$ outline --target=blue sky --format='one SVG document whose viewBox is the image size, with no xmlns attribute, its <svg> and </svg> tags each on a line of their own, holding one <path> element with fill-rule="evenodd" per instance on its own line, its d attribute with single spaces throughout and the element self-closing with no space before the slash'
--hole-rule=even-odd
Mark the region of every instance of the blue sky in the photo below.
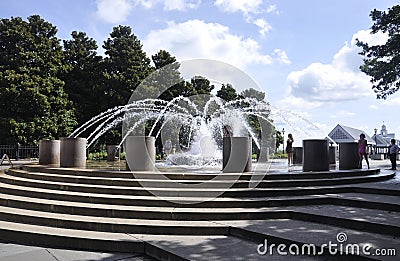
<svg viewBox="0 0 400 261">
<path fill-rule="evenodd" d="M 213 59 L 229 63 L 243 70 L 258 83 L 259 87 L 267 93 L 267 99 L 284 114 L 292 124 L 286 123 L 277 119 L 278 128 L 284 128 L 295 135 L 296 144 L 306 137 L 325 137 L 338 123 L 365 130 L 369 134 L 373 134 L 375 128 L 380 128 L 384 120 L 389 132 L 397 133 L 396 138 L 400 138 L 400 118 L 395 116 L 400 104 L 400 94 L 391 95 L 387 100 L 376 100 L 367 76 L 360 72 L 358 68 L 362 61 L 358 54 L 359 50 L 354 44 L 354 39 L 359 38 L 365 41 L 378 43 L 385 40 L 385 35 L 371 36 L 368 31 L 372 23 L 369 14 L 372 9 L 386 10 L 399 2 L 391 0 L 284 0 L 277 1 L 255 0 L 244 1 L 235 0 L 81 0 L 0 0 L 0 18 L 21 17 L 25 19 L 30 15 L 37 14 L 58 27 L 58 36 L 62 39 L 69 39 L 72 30 L 83 31 L 96 40 L 100 47 L 115 25 L 130 25 L 142 43 L 149 57 L 161 49 L 165 49 L 180 60 L 199 58 Z M 318 131 L 304 133 L 304 126 L 299 123 L 299 115 L 319 127 Z"/>
</svg>

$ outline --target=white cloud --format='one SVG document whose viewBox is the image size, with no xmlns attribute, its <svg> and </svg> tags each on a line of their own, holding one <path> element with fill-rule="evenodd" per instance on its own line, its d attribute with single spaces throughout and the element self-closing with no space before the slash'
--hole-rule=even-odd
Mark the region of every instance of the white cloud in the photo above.
<svg viewBox="0 0 400 261">
<path fill-rule="evenodd" d="M 263 0 L 249 0 L 245 1 L 241 0 L 215 0 L 214 4 L 224 11 L 233 13 L 236 12 L 241 12 L 247 15 L 248 14 L 252 13 L 257 14 L 255 13 L 260 13 L 262 8 Z"/>
<path fill-rule="evenodd" d="M 368 77 L 360 72 L 356 73 L 333 66 L 335 65 L 329 64 L 313 63 L 303 70 L 290 73 L 287 80 L 291 94 L 312 101 L 327 101 L 354 100 L 366 96 L 370 96 L 372 93 L 370 82 Z"/>
<path fill-rule="evenodd" d="M 336 119 L 337 118 L 341 119 L 345 117 L 351 117 L 357 115 L 353 112 L 352 112 L 344 110 L 340 110 L 335 113 L 336 114 L 331 115 L 331 119 L 332 118 Z"/>
<path fill-rule="evenodd" d="M 247 64 L 271 64 L 273 60 L 272 56 L 261 53 L 261 46 L 255 40 L 241 36 L 235 35 L 229 32 L 229 28 L 217 23 L 209 23 L 199 20 L 190 20 L 182 23 L 168 22 L 166 29 L 154 30 L 149 33 L 143 42 L 144 48 L 149 55 L 156 53 L 159 49 L 166 49 L 180 60 L 199 58 L 214 59 L 226 62 L 243 69 Z"/>
<path fill-rule="evenodd" d="M 288 64 L 292 63 L 291 62 L 288 57 L 285 51 L 284 51 L 280 49 L 275 49 L 274 51 L 274 55 L 278 58 L 274 59 L 281 63 Z"/>
<path fill-rule="evenodd" d="M 373 44 L 385 42 L 385 35 L 381 34 L 374 35 L 370 35 L 368 31 L 362 30 L 353 35 L 351 44 L 346 43 L 334 56 L 331 64 L 324 64 L 316 62 L 311 64 L 302 70 L 291 72 L 287 78 L 289 94 L 311 101 L 323 101 L 327 102 L 331 101 L 354 100 L 367 96 L 374 96 L 369 77 L 360 71 L 359 67 L 362 63 L 362 58 L 358 53 L 362 50 L 354 44 L 356 38 Z"/>
<path fill-rule="evenodd" d="M 128 0 L 98 0 L 96 1 L 97 5 L 97 10 L 96 15 L 101 19 L 107 22 L 112 23 L 118 23 L 126 21 L 126 20 L 132 9 L 134 4 L 132 1 Z"/>
<path fill-rule="evenodd" d="M 163 4 L 164 10 L 169 11 L 175 10 L 182 11 L 197 8 L 201 4 L 201 0 L 96 0 L 97 8 L 96 15 L 101 19 L 107 22 L 112 23 L 118 23 L 125 22 L 130 14 L 134 7 L 141 6 L 148 9 L 153 8 L 158 4 Z"/>
<path fill-rule="evenodd" d="M 279 10 L 278 10 L 276 5 L 270 5 L 266 10 L 267 13 L 271 13 L 279 15 Z"/>
<path fill-rule="evenodd" d="M 287 110 L 293 110 L 298 111 L 298 108 L 301 108 L 301 111 L 307 111 L 318 107 L 322 105 L 322 103 L 318 101 L 309 101 L 299 97 L 291 96 L 293 95 L 289 95 L 284 97 L 285 98 L 277 102 L 277 104 L 280 109 Z"/>
<path fill-rule="evenodd" d="M 164 3 L 164 10 L 171 11 L 171 10 L 175 10 L 184 11 L 184 10 L 197 8 L 201 3 L 201 0 L 165 0 Z"/>
<path fill-rule="evenodd" d="M 385 100 L 382 100 L 381 103 L 382 105 L 391 106 L 400 106 L 400 97 L 390 97 Z"/>
<path fill-rule="evenodd" d="M 353 45 L 355 45 L 356 41 L 356 39 L 358 39 L 363 42 L 369 43 L 371 45 L 381 45 L 385 44 L 388 39 L 388 34 L 380 31 L 374 34 L 371 34 L 371 30 L 361 30 L 354 34 L 351 41 L 352 46 Z"/>
<path fill-rule="evenodd" d="M 265 19 L 261 18 L 257 19 L 253 22 L 256 26 L 260 27 L 259 28 L 259 32 L 261 36 L 266 36 L 264 35 L 272 29 L 272 27 Z"/>
</svg>

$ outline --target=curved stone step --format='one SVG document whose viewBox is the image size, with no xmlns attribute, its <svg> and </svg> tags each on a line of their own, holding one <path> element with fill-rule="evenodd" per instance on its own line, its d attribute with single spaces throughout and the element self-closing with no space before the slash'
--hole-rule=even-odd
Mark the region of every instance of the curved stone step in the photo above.
<svg viewBox="0 0 400 261">
<path fill-rule="evenodd" d="M 272 180 L 283 180 L 288 179 L 292 180 L 301 179 L 333 179 L 343 177 L 363 176 L 376 174 L 379 173 L 380 169 L 357 169 L 355 170 L 344 170 L 336 171 L 338 170 L 314 172 L 300 172 L 293 172 L 289 173 L 285 172 L 263 172 L 257 171 L 253 173 L 194 173 L 189 171 L 180 173 L 168 172 L 161 172 L 159 173 L 171 180 L 210 180 L 218 176 L 223 176 L 227 180 L 235 180 L 239 178 L 241 180 L 249 180 L 253 177 L 260 177 L 261 179 Z M 48 173 L 61 176 L 65 175 L 70 176 L 72 172 L 76 176 L 86 177 L 121 178 L 131 179 L 135 177 L 141 179 L 153 179 L 158 176 L 158 173 L 147 172 L 116 171 L 108 170 L 86 169 L 54 168 L 38 165 L 27 165 L 20 168 L 29 172 L 35 172 Z"/>
<path fill-rule="evenodd" d="M 122 252 L 145 253 L 145 243 L 140 239 L 125 233 L 112 233 L 92 231 L 65 229 L 28 224 L 23 224 L 7 221 L 0 220 L 0 231 L 3 239 L 11 242 L 15 242 L 20 244 L 35 245 L 50 247 L 61 247 L 69 249 L 90 250 L 117 251 Z"/>
<path fill-rule="evenodd" d="M 94 231 L 120 233 L 150 234 L 167 235 L 228 235 L 228 227 L 209 221 L 188 221 L 166 220 L 142 219 L 101 217 L 95 216 L 88 216 L 72 214 L 64 214 L 31 210 L 0 206 L 0 220 L 9 221 L 22 224 L 32 224 L 50 227 Z"/>
<path fill-rule="evenodd" d="M 170 260 L 184 261 L 188 260 L 150 243 L 142 241 L 140 234 L 113 233 L 70 229 L 56 228 L 26 224 L 21 224 L 0 220 L 0 231 L 3 240 L 14 243 L 45 247 L 91 251 L 112 252 L 122 252 L 143 254 L 151 257 L 155 257 L 158 260 Z"/>
<path fill-rule="evenodd" d="M 212 187 L 226 187 L 225 183 L 230 183 L 237 188 L 249 188 L 249 182 L 242 180 L 226 180 L 216 181 L 193 179 L 195 180 L 168 180 L 162 181 L 155 179 L 138 179 L 133 177 L 129 178 L 116 178 L 94 177 L 71 175 L 61 175 L 49 173 L 33 172 L 29 172 L 22 170 L 11 169 L 7 173 L 8 175 L 23 178 L 37 180 L 49 181 L 74 184 L 73 183 L 105 186 L 130 187 L 138 187 L 144 184 L 149 187 L 164 187 L 164 188 L 176 186 L 176 183 L 183 184 L 196 184 L 202 181 L 206 182 Z M 331 178 L 307 179 L 301 179 L 298 177 L 293 180 L 286 176 L 282 175 L 282 179 L 278 181 L 277 179 L 269 180 L 264 180 L 259 183 L 257 187 L 284 187 L 315 186 L 348 184 L 365 182 L 366 177 L 370 177 L 367 181 L 378 179 L 378 176 L 372 172 L 368 172 L 356 175 L 340 177 L 335 179 Z M 304 174 L 296 175 L 297 176 L 301 176 Z"/>
<path fill-rule="evenodd" d="M 111 204 L 132 205 L 132 200 L 138 199 L 134 197 L 148 196 L 147 199 L 150 199 L 153 194 L 140 188 L 139 189 L 143 191 L 142 195 L 130 195 L 104 194 L 99 193 L 99 191 L 94 189 L 90 190 L 95 192 L 79 192 L 54 189 L 44 189 L 33 187 L 26 187 L 24 182 L 20 185 L 14 185 L 0 182 L 0 193 L 40 198 L 47 198 L 59 200 L 67 199 L 71 201 L 99 203 Z M 260 189 L 231 189 L 223 191 L 222 197 L 241 198 L 273 197 L 282 196 L 295 196 L 317 194 L 337 193 L 356 192 L 363 192 L 370 193 L 369 190 L 373 193 L 381 193 L 392 194 L 398 192 L 387 190 L 387 192 L 382 190 L 371 188 L 372 189 L 344 186 L 335 186 L 331 187 L 289 188 L 291 189 L 282 188 Z M 183 203 L 187 200 L 200 202 L 209 201 L 213 198 L 211 192 L 198 190 L 199 191 L 185 190 L 174 191 L 168 190 L 158 190 L 160 199 Z M 114 203 L 117 199 L 120 203 Z M 160 193 L 165 191 L 165 194 Z"/>
<path fill-rule="evenodd" d="M 350 256 L 352 248 L 347 248 L 347 254 L 337 254 L 338 260 L 358 260 L 357 257 L 361 260 L 376 260 L 376 256 L 367 254 L 362 252 L 362 247 L 368 244 L 372 247 L 370 250 L 371 254 L 377 249 L 396 249 L 399 243 L 399 240 L 389 235 L 371 233 L 355 229 L 306 221 L 289 219 L 277 219 L 275 220 L 232 221 L 220 221 L 221 225 L 230 226 L 230 234 L 242 238 L 252 241 L 258 244 L 263 243 L 267 240 L 267 245 L 275 244 L 276 247 L 279 244 L 284 244 L 287 248 L 293 244 L 300 246 L 300 251 L 303 244 L 318 246 L 325 244 L 340 244 L 337 239 L 338 234 L 347 236 L 347 240 L 342 242 L 344 252 L 346 252 L 346 246 L 351 245 L 358 245 L 359 255 L 356 256 Z M 395 255 L 386 257 L 379 257 L 378 260 L 397 260 Z M 271 257 L 267 251 L 265 258 Z M 325 249 L 325 254 L 329 254 L 329 250 Z M 305 252 L 309 249 L 305 247 Z M 341 250 L 338 246 L 338 252 Z M 274 253 L 276 254 L 276 248 Z"/>
<path fill-rule="evenodd" d="M 250 183 L 241 181 L 226 181 L 216 182 L 210 181 L 200 184 L 195 184 L 191 185 L 182 183 L 178 183 L 175 181 L 166 181 L 150 180 L 140 181 L 141 186 L 129 187 L 120 186 L 84 184 L 74 183 L 58 182 L 43 180 L 37 180 L 6 175 L 0 175 L 0 182 L 30 187 L 58 190 L 108 194 L 131 195 L 150 195 L 150 190 L 160 196 L 205 196 L 208 194 L 213 194 L 217 196 L 221 194 L 238 191 L 242 192 L 247 191 L 257 191 L 255 190 L 249 190 Z M 287 180 L 283 181 L 264 181 L 258 184 L 258 188 L 265 188 L 269 190 L 282 187 L 294 187 L 327 186 L 351 184 L 386 180 L 392 178 L 394 174 L 381 173 L 377 175 L 353 178 L 343 178 L 332 180 L 332 179 L 312 181 L 304 181 L 300 180 L 294 181 Z M 229 187 L 234 183 L 234 188 Z"/>
<path fill-rule="evenodd" d="M 400 211 L 399 201 L 397 199 L 389 201 L 375 200 L 372 195 L 361 197 L 359 193 L 357 197 L 333 194 L 329 195 L 319 195 L 300 197 L 261 198 L 247 199 L 217 198 L 197 204 L 179 204 L 158 199 L 154 197 L 134 197 L 130 196 L 120 197 L 109 197 L 109 195 L 91 195 L 93 194 L 70 197 L 62 193 L 46 195 L 47 191 L 42 190 L 34 192 L 42 197 L 33 197 L 32 191 L 25 191 L 26 195 L 22 196 L 7 194 L 0 194 L 0 205 L 18 208 L 68 214 L 88 215 L 110 217 L 132 217 L 132 213 L 123 213 L 136 210 L 139 207 L 153 207 L 148 209 L 152 210 L 162 207 L 171 210 L 176 207 L 183 208 L 196 208 L 200 211 L 204 208 L 225 208 L 228 206 L 232 209 L 261 208 L 318 205 L 322 205 L 331 204 L 339 206 L 347 206 L 351 207 L 358 206 L 371 209 L 379 209 L 396 212 Z M 383 191 L 387 194 L 391 191 Z M 59 195 L 58 199 L 53 195 Z M 171 200 L 177 200 L 172 197 Z"/>
</svg>

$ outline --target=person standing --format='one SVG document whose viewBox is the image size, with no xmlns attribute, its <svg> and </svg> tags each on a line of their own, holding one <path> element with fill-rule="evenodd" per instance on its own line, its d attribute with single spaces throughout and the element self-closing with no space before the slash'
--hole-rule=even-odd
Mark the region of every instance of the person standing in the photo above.
<svg viewBox="0 0 400 261">
<path fill-rule="evenodd" d="M 165 155 L 168 159 L 169 154 L 170 155 L 172 151 L 172 143 L 170 139 L 167 139 L 165 143 L 164 150 Z"/>
<path fill-rule="evenodd" d="M 362 168 L 362 164 L 363 156 L 365 159 L 369 170 L 369 167 L 370 169 L 369 162 L 367 154 L 367 140 L 365 139 L 365 135 L 366 134 L 362 133 L 360 134 L 360 138 L 358 142 L 358 146 L 359 162 L 358 166 L 360 170 Z"/>
<path fill-rule="evenodd" d="M 294 140 L 292 134 L 288 134 L 288 138 L 286 144 L 287 142 L 286 147 L 286 149 L 288 161 L 288 162 L 289 167 L 292 163 L 293 165 L 293 144 Z"/>
<path fill-rule="evenodd" d="M 389 147 L 389 157 L 392 165 L 391 170 L 395 170 L 397 169 L 396 166 L 397 153 L 399 152 L 399 148 L 397 144 L 396 146 L 396 141 L 395 139 L 391 139 L 391 145 Z"/>
</svg>

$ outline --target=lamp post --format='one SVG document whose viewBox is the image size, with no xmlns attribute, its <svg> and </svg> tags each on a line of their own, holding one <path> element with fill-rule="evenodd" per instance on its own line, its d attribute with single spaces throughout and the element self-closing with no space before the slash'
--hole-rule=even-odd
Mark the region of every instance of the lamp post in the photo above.
<svg viewBox="0 0 400 261">
<path fill-rule="evenodd" d="M 285 151 L 284 145 L 285 141 L 285 135 L 284 137 L 285 131 L 283 127 L 282 131 L 283 141 L 283 154 Z"/>
<path fill-rule="evenodd" d="M 378 153 L 377 152 L 377 137 L 376 139 L 377 132 L 377 128 L 374 129 L 375 137 L 374 135 L 375 143 L 375 149 L 374 154 Z"/>
</svg>

